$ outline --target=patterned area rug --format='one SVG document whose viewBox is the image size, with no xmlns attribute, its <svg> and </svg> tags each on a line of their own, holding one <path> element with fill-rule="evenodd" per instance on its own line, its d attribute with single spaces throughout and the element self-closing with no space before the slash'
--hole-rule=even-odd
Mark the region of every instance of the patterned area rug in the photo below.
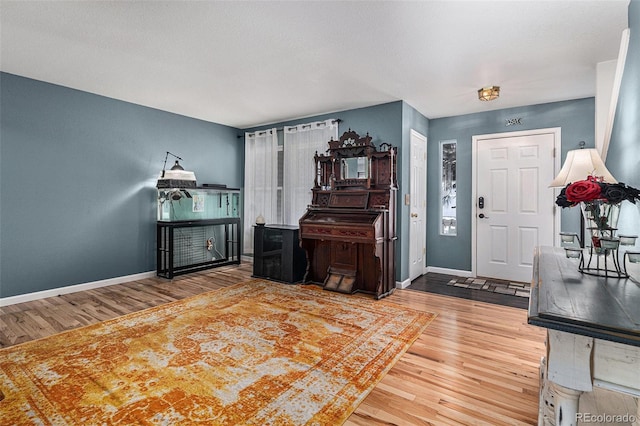
<svg viewBox="0 0 640 426">
<path fill-rule="evenodd" d="M 407 309 L 386 301 L 328 292 L 316 286 L 289 285 L 254 280 L 180 301 L 152 308 L 98 324 L 0 350 L 0 416 L 3 424 L 108 425 L 152 424 L 263 425 L 340 425 L 346 419 L 433 319 L 436 315 Z"/>
<path fill-rule="evenodd" d="M 475 278 L 464 278 L 460 277 L 449 281 L 446 285 L 485 291 L 509 295 L 530 298 L 530 284 L 526 283 L 505 281 L 491 279 Z"/>
</svg>

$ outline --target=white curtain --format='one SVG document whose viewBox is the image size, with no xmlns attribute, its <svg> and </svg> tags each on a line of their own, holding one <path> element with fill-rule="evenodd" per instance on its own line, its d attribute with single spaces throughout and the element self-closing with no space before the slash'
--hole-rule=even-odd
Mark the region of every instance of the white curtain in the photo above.
<svg viewBox="0 0 640 426">
<path fill-rule="evenodd" d="M 243 253 L 253 253 L 253 230 L 258 215 L 262 215 L 267 223 L 278 223 L 277 210 L 278 173 L 277 162 L 278 145 L 276 128 L 252 133 L 245 133 L 245 163 L 244 200 Z"/>
<path fill-rule="evenodd" d="M 328 142 L 331 138 L 338 140 L 338 124 L 336 119 L 328 120 L 284 128 L 284 189 L 283 220 L 284 224 L 297 226 L 300 218 L 305 212 L 308 205 L 312 200 L 312 194 L 311 189 L 314 183 L 314 153 L 323 154 L 328 148 Z"/>
</svg>

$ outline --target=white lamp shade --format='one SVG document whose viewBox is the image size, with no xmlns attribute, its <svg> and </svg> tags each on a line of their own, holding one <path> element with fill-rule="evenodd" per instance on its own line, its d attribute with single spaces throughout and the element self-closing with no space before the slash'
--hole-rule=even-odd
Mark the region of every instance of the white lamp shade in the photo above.
<svg viewBox="0 0 640 426">
<path fill-rule="evenodd" d="M 570 183 L 586 179 L 591 175 L 601 178 L 604 183 L 618 183 L 607 169 L 596 149 L 579 149 L 569 151 L 561 170 L 554 180 L 550 183 L 549 187 L 563 187 Z"/>
</svg>

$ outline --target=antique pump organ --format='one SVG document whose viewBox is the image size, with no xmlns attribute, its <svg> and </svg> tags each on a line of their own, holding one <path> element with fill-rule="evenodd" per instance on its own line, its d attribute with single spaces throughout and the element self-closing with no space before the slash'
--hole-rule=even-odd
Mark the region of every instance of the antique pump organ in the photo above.
<svg viewBox="0 0 640 426">
<path fill-rule="evenodd" d="M 345 293 L 363 292 L 375 295 L 379 299 L 392 293 L 395 287 L 395 209 L 397 185 L 396 180 L 396 148 L 383 142 L 377 150 L 369 135 L 361 137 L 354 131 L 348 130 L 338 141 L 331 140 L 326 154 L 315 155 L 315 179 L 312 191 L 312 203 L 300 220 L 300 244 L 307 254 L 307 269 L 304 281 L 322 284 L 325 289 Z"/>
</svg>

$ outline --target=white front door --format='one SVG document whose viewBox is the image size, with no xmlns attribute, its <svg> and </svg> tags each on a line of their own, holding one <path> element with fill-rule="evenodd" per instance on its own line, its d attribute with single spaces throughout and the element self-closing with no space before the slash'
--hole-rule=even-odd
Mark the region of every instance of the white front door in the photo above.
<svg viewBox="0 0 640 426">
<path fill-rule="evenodd" d="M 533 253 L 535 247 L 540 245 L 553 246 L 556 223 L 554 204 L 554 190 L 547 187 L 554 177 L 556 165 L 553 153 L 560 148 L 560 130 L 556 128 L 533 131 L 508 133 L 473 137 L 474 153 L 474 189 L 475 218 L 472 222 L 475 227 L 475 276 L 525 282 L 530 282 L 532 277 Z"/>
<path fill-rule="evenodd" d="M 410 249 L 410 258 L 409 277 L 411 281 L 425 273 L 426 241 L 426 153 L 427 141 L 425 136 L 411 129 L 410 140 L 410 192 L 409 196 L 410 202 L 410 233 L 409 237 Z"/>
</svg>

